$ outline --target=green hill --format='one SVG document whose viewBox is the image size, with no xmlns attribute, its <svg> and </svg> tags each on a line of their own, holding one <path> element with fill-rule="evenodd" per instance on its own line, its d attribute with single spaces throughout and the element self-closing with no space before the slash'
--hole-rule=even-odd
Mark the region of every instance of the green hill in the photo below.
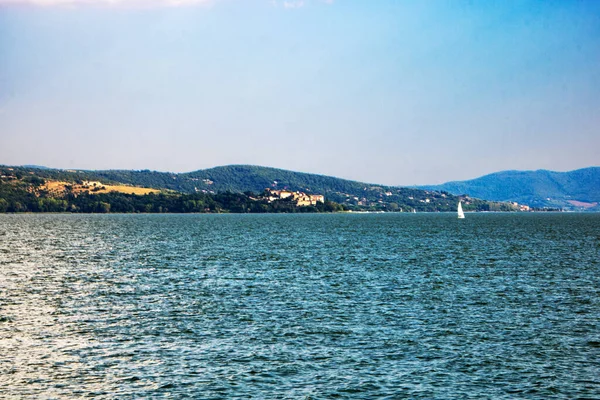
<svg viewBox="0 0 600 400">
<path fill-rule="evenodd" d="M 489 174 L 473 180 L 450 182 L 439 185 L 425 186 L 420 188 L 432 190 L 442 190 L 455 194 L 467 194 L 474 197 L 483 198 L 496 201 L 509 201 L 536 207 L 557 207 L 573 209 L 579 209 L 600 210 L 600 167 L 590 167 L 567 172 L 558 172 L 545 170 L 529 171 L 506 171 Z"/>
<path fill-rule="evenodd" d="M 352 208 L 364 210 L 409 211 L 455 211 L 458 197 L 445 193 L 419 189 L 394 187 L 359 182 L 315 174 L 296 172 L 273 168 L 247 165 L 231 165 L 185 173 L 173 173 L 144 170 L 115 170 L 93 171 L 65 170 L 18 167 L 0 167 L 0 173 L 6 176 L 10 175 L 19 179 L 32 178 L 70 182 L 76 182 L 85 180 L 98 181 L 109 184 L 123 184 L 175 191 L 188 194 L 197 193 L 222 193 L 226 192 L 241 193 L 247 192 L 260 193 L 267 188 L 300 191 L 310 194 L 323 194 L 327 200 L 339 203 Z M 466 199 L 464 206 L 466 210 L 510 210 L 508 206 L 475 199 Z"/>
</svg>

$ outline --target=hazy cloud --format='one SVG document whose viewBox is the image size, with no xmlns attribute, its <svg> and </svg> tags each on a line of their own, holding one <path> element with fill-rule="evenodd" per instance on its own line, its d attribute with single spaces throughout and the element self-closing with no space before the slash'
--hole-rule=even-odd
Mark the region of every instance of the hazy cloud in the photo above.
<svg viewBox="0 0 600 400">
<path fill-rule="evenodd" d="M 271 4 L 276 7 L 280 6 L 287 9 L 298 9 L 310 5 L 310 0 L 271 0 Z M 335 0 L 318 0 L 318 2 L 329 4 L 333 4 Z"/>
<path fill-rule="evenodd" d="M 284 7 L 285 8 L 299 8 L 304 6 L 305 4 L 305 2 L 301 0 L 297 0 L 293 1 L 284 1 L 283 5 Z"/>
<path fill-rule="evenodd" d="M 45 6 L 80 6 L 84 5 L 109 6 L 129 6 L 142 7 L 165 6 L 207 5 L 213 4 L 221 0 L 0 0 L 0 5 L 22 5 Z M 310 5 L 311 0 L 270 0 L 271 4 L 276 7 L 282 7 L 288 9 L 298 9 Z M 316 2 L 328 4 L 332 4 L 335 0 L 317 0 Z"/>
<path fill-rule="evenodd" d="M 20 4 L 40 6 L 59 6 L 63 5 L 67 6 L 88 5 L 124 6 L 178 6 L 202 4 L 210 4 L 217 0 L 0 0 L 0 5 L 15 5 Z"/>
</svg>

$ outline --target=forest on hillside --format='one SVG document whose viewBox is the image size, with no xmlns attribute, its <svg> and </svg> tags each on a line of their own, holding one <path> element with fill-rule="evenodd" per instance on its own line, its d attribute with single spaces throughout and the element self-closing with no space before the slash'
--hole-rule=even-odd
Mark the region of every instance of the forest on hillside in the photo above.
<svg viewBox="0 0 600 400">
<path fill-rule="evenodd" d="M 503 171 L 483 176 L 472 180 L 451 182 L 440 185 L 421 187 L 427 190 L 441 190 L 456 194 L 468 194 L 473 197 L 489 199 L 495 201 L 510 201 L 537 207 L 571 208 L 578 209 L 575 205 L 581 202 L 588 203 L 588 210 L 600 210 L 600 167 L 590 167 L 567 172 L 560 172 L 543 170 L 531 171 Z"/>
<path fill-rule="evenodd" d="M 268 200 L 252 193 L 237 193 L 227 192 L 215 194 L 198 193 L 194 194 L 164 193 L 140 195 L 113 192 L 107 193 L 69 193 L 59 197 L 44 193 L 29 191 L 27 183 L 17 185 L 0 181 L 0 213 L 13 212 L 60 212 L 83 213 L 233 213 L 280 213 L 335 212 L 347 210 L 341 205 L 328 201 L 308 206 L 298 206 L 289 198 L 269 202 Z"/>
<path fill-rule="evenodd" d="M 405 212 L 415 210 L 421 212 L 434 212 L 455 211 L 460 197 L 466 211 L 514 211 L 513 207 L 509 204 L 456 196 L 443 192 L 372 185 L 319 175 L 299 173 L 263 167 L 245 166 L 230 166 L 184 174 L 144 171 L 82 171 L 0 166 L 0 212 L 42 211 L 103 212 L 107 209 L 111 212 L 314 212 L 347 210 Z M 85 195 L 67 192 L 60 195 L 45 192 L 42 188 L 45 181 L 59 181 L 76 184 L 88 181 L 100 181 L 106 184 L 125 184 L 133 186 L 160 189 L 163 193 L 143 196 L 119 193 L 89 193 Z M 266 188 L 281 189 L 324 195 L 327 201 L 323 206 L 298 207 L 280 202 L 276 204 L 255 200 Z"/>
</svg>

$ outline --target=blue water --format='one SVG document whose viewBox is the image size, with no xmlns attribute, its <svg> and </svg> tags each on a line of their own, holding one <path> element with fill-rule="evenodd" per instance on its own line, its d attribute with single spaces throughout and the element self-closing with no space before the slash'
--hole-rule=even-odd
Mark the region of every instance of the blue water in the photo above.
<svg viewBox="0 0 600 400">
<path fill-rule="evenodd" d="M 295 399 L 358 398 L 570 398 L 600 398 L 600 214 L 468 214 L 464 221 L 451 214 L 339 214 L 335 215 L 0 215 L 0 398 L 235 398 L 291 398 Z"/>
</svg>

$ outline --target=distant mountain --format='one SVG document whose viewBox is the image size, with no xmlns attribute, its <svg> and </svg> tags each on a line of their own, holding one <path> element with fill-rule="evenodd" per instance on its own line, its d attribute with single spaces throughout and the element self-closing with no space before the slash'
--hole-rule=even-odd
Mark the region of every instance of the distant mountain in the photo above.
<svg viewBox="0 0 600 400">
<path fill-rule="evenodd" d="M 107 184 L 122 184 L 167 190 L 185 193 L 218 193 L 229 192 L 242 193 L 247 192 L 262 193 L 266 188 L 299 191 L 311 194 L 322 194 L 328 200 L 360 209 L 379 210 L 455 211 L 458 201 L 458 197 L 447 194 L 412 188 L 393 187 L 359 182 L 321 175 L 296 172 L 267 167 L 244 165 L 231 165 L 185 173 L 173 173 L 144 170 L 106 170 L 102 171 L 35 169 L 20 167 L 0 167 L 1 175 L 13 175 L 19 179 L 32 175 L 38 178 L 65 182 L 92 181 L 100 181 Z M 466 210 L 509 210 L 509 206 L 469 198 L 464 205 Z"/>
<path fill-rule="evenodd" d="M 451 182 L 439 185 L 421 186 L 422 189 L 437 190 L 442 190 L 456 195 L 467 194 L 474 197 L 497 201 L 509 201 L 536 207 L 558 207 L 572 209 L 579 209 L 600 210 L 600 167 L 591 167 L 567 172 L 558 172 L 545 170 L 529 171 L 504 171 L 483 176 L 472 180 Z"/>
</svg>

